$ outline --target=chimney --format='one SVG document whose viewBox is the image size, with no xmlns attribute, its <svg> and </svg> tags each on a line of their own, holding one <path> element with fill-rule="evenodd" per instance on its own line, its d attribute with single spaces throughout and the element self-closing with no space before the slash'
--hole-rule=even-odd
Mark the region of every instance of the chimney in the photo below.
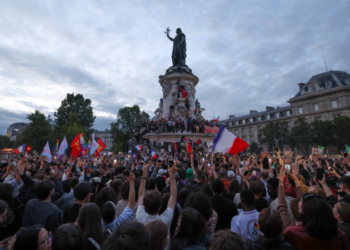
<svg viewBox="0 0 350 250">
<path fill-rule="evenodd" d="M 250 110 L 250 115 L 256 115 L 258 112 L 255 110 Z"/>
<path fill-rule="evenodd" d="M 266 106 L 266 111 L 270 111 L 274 110 L 274 107 Z"/>
<path fill-rule="evenodd" d="M 303 83 L 299 83 L 298 86 L 299 84 L 299 90 L 303 90 L 301 89 L 307 84 Z"/>
<path fill-rule="evenodd" d="M 229 120 L 231 120 L 235 118 L 235 115 L 229 115 Z"/>
</svg>

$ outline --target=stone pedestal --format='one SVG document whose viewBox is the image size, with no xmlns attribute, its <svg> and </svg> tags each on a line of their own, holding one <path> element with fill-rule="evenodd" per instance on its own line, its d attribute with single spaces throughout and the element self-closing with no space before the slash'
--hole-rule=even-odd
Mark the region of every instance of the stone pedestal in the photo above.
<svg viewBox="0 0 350 250">
<path fill-rule="evenodd" d="M 196 106 L 196 98 L 195 100 L 196 86 L 199 81 L 198 77 L 191 73 L 192 71 L 191 69 L 184 67 L 170 67 L 166 72 L 164 76 L 163 75 L 159 76 L 159 82 L 162 88 L 163 92 L 163 97 L 161 101 L 160 106 L 156 111 L 156 119 L 163 118 L 167 118 L 171 115 L 176 118 L 183 116 L 184 117 L 188 116 L 193 117 Z M 182 94 L 181 85 L 187 93 L 187 102 Z"/>
</svg>

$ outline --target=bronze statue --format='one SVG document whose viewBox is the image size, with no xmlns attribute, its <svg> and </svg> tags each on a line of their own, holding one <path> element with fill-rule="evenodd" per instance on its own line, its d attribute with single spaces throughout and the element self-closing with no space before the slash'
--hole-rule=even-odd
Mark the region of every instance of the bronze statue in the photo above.
<svg viewBox="0 0 350 250">
<path fill-rule="evenodd" d="M 173 41 L 173 45 L 172 58 L 173 66 L 180 66 L 178 65 L 186 66 L 187 68 L 186 61 L 186 37 L 184 33 L 183 34 L 180 28 L 175 29 L 177 34 L 174 39 L 169 36 L 170 28 L 169 30 L 169 26 L 166 30 L 167 37 L 172 41 Z"/>
</svg>

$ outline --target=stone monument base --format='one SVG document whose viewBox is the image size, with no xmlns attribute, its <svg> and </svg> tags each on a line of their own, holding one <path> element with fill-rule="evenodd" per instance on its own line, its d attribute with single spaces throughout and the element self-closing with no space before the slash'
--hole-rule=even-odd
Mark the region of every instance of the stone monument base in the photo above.
<svg viewBox="0 0 350 250">
<path fill-rule="evenodd" d="M 194 133 L 182 132 L 184 133 L 177 132 L 179 133 L 159 133 L 161 134 L 153 133 L 148 133 L 143 136 L 143 138 L 148 139 L 153 143 L 159 143 L 162 145 L 166 144 L 164 143 L 169 143 L 180 142 L 183 135 L 184 136 L 191 140 L 195 143 L 199 139 L 201 139 L 202 143 L 206 143 L 207 145 L 211 145 L 216 136 L 216 134 L 212 134 Z"/>
</svg>

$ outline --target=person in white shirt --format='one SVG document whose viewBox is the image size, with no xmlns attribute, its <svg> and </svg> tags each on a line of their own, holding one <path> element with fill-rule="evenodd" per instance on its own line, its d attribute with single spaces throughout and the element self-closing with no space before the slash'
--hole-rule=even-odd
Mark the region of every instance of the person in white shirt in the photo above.
<svg viewBox="0 0 350 250">
<path fill-rule="evenodd" d="M 138 200 L 138 206 L 136 214 L 136 221 L 146 225 L 151 222 L 155 220 L 161 220 L 167 225 L 169 238 L 170 238 L 170 228 L 173 217 L 176 204 L 177 192 L 177 186 L 176 182 L 175 175 L 177 171 L 177 164 L 175 161 L 173 166 L 169 167 L 170 179 L 170 196 L 167 209 L 160 215 L 158 214 L 161 207 L 162 198 L 162 194 L 158 190 L 154 190 L 150 191 L 145 194 L 145 187 L 148 171 L 149 164 L 142 169 L 143 173 L 142 180 L 140 186 Z M 166 249 L 170 249 L 169 243 Z"/>
<path fill-rule="evenodd" d="M 243 238 L 248 238 L 253 240 L 257 238 L 259 234 L 258 228 L 258 224 L 259 212 L 256 211 L 255 206 L 255 202 L 254 191 L 247 189 L 243 189 L 240 195 L 241 203 L 244 210 L 238 215 L 233 217 L 231 221 L 231 230 L 239 235 Z"/>
</svg>

